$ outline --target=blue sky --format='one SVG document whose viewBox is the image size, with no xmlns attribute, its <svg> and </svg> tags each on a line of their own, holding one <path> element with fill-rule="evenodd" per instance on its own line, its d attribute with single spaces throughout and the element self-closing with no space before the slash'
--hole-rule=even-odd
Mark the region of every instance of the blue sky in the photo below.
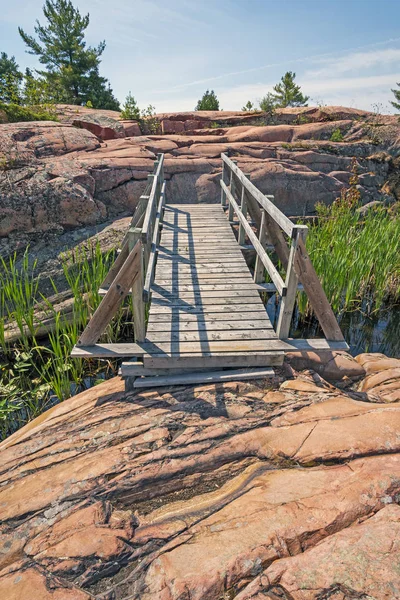
<svg viewBox="0 0 400 600">
<path fill-rule="evenodd" d="M 87 33 L 87 42 L 94 45 L 104 38 L 107 44 L 102 60 L 101 73 L 108 78 L 117 97 L 122 101 L 130 90 L 142 107 L 151 102 L 159 112 L 193 110 L 198 99 L 207 88 L 215 90 L 225 110 L 239 110 L 247 100 L 256 101 L 272 88 L 286 70 L 295 71 L 303 92 L 311 97 L 310 104 L 320 103 L 350 106 L 369 110 L 378 104 L 382 112 L 394 112 L 388 101 L 394 98 L 390 91 L 400 79 L 400 0 L 74 0 L 82 13 L 89 12 L 91 20 Z M 42 21 L 42 0 L 0 0 L 0 50 L 15 56 L 22 68 L 39 66 L 36 59 L 25 53 L 25 47 L 16 29 L 20 25 L 29 33 L 33 33 L 35 19 Z"/>
</svg>

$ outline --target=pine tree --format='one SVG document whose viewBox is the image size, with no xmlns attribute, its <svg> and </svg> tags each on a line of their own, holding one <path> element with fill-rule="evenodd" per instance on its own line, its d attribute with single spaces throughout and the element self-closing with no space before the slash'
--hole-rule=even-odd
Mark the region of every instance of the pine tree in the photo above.
<svg viewBox="0 0 400 600">
<path fill-rule="evenodd" d="M 392 101 L 391 100 L 391 104 L 399 111 L 400 111 L 400 90 L 397 90 L 393 89 L 390 91 L 392 91 L 397 101 L 398 102 Z M 397 86 L 400 87 L 400 83 L 396 83 Z"/>
<path fill-rule="evenodd" d="M 275 94 L 272 94 L 277 107 L 294 107 L 307 105 L 309 98 L 310 97 L 302 95 L 300 86 L 296 85 L 294 81 L 296 74 L 289 71 L 282 77 L 280 82 L 273 87 Z"/>
<path fill-rule="evenodd" d="M 219 102 L 214 91 L 212 89 L 211 91 L 207 90 L 202 97 L 198 102 L 195 108 L 196 111 L 218 111 L 220 110 L 219 106 Z"/>
<path fill-rule="evenodd" d="M 273 113 L 277 104 L 276 101 L 274 94 L 273 95 L 270 91 L 259 101 L 260 109 L 263 111 L 269 113 Z"/>
<path fill-rule="evenodd" d="M 112 108 L 119 111 L 119 102 L 114 98 L 111 88 L 107 85 L 107 80 L 99 75 L 100 58 L 105 48 L 104 40 L 96 47 L 86 47 L 85 32 L 89 24 L 89 14 L 82 16 L 77 8 L 75 8 L 70 0 L 46 0 L 42 10 L 47 21 L 46 25 L 41 25 L 37 20 L 34 30 L 38 39 L 25 33 L 23 29 L 19 27 L 19 33 L 29 49 L 27 53 L 38 56 L 41 64 L 45 65 L 47 70 L 37 72 L 45 78 L 51 87 L 58 90 L 57 102 L 62 102 L 81 105 L 90 100 L 95 108 Z"/>
<path fill-rule="evenodd" d="M 130 91 L 129 91 L 122 109 L 121 114 L 121 119 L 134 120 L 140 121 L 141 116 L 140 110 L 135 99 L 132 95 Z"/>
<path fill-rule="evenodd" d="M 251 112 L 256 110 L 256 108 L 254 104 L 249 100 L 242 108 L 241 110 L 245 112 Z"/>
<path fill-rule="evenodd" d="M 5 52 L 1 52 L 0 57 L 0 101 L 8 103 L 20 104 L 22 100 L 21 89 L 21 84 L 23 79 L 23 75 L 19 68 L 14 56 L 9 58 Z"/>
</svg>

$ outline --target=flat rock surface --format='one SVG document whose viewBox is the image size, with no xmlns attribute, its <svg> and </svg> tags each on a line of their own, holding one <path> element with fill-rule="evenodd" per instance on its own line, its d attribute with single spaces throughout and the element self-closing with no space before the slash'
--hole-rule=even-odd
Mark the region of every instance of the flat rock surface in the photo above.
<svg viewBox="0 0 400 600">
<path fill-rule="evenodd" d="M 305 107 L 277 110 L 273 116 L 264 113 L 214 112 L 169 113 L 156 115 L 154 135 L 143 134 L 137 121 L 121 121 L 119 113 L 59 105 L 60 123 L 42 122 L 7 124 L 0 125 L 0 228 L 0 250 L 12 252 L 22 236 L 35 240 L 48 232 L 89 227 L 112 219 L 126 211 L 133 213 L 158 153 L 165 152 L 165 175 L 167 182 L 167 202 L 218 202 L 220 197 L 221 152 L 228 153 L 264 194 L 273 194 L 279 209 L 291 216 L 314 214 L 317 202 L 331 204 L 350 183 L 352 157 L 355 157 L 362 203 L 390 202 L 400 197 L 398 170 L 399 125 L 396 117 L 378 115 L 344 107 Z"/>
<path fill-rule="evenodd" d="M 285 381 L 279 374 L 272 380 L 150 390 L 141 393 L 125 392 L 122 380 L 114 378 L 50 409 L 0 444 L 0 597 L 13 600 L 29 598 L 34 588 L 36 600 L 263 600 L 391 600 L 400 597 L 400 405 L 394 395 L 400 388 L 400 361 L 377 354 L 362 354 L 355 359 L 361 370 L 357 381 L 352 361 L 348 361 L 349 376 L 340 387 L 326 381 L 314 370 L 304 371 Z M 344 356 L 339 367 L 345 370 Z"/>
</svg>

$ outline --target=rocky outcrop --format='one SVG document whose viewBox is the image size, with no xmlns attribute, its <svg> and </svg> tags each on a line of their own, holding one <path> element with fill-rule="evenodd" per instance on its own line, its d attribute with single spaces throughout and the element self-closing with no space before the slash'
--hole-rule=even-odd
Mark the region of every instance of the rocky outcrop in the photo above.
<svg viewBox="0 0 400 600">
<path fill-rule="evenodd" d="M 276 205 L 288 215 L 313 214 L 317 202 L 331 204 L 349 182 L 352 157 L 356 159 L 362 202 L 389 202 L 397 198 L 396 160 L 391 157 L 398 154 L 398 125 L 395 117 L 386 117 L 378 127 L 375 116 L 365 112 L 340 107 L 281 109 L 273 117 L 260 113 L 206 112 L 158 115 L 164 134 L 142 136 L 137 123 L 120 121 L 112 111 L 96 111 L 82 107 L 64 108 L 63 123 L 50 122 L 6 124 L 0 126 L 0 199 L 1 205 L 0 238 L 9 237 L 15 245 L 15 237 L 22 235 L 39 236 L 48 231 L 59 231 L 103 222 L 127 211 L 131 214 L 146 185 L 147 176 L 152 170 L 157 153 L 164 152 L 168 197 L 176 202 L 217 202 L 220 196 L 221 152 L 227 153 L 234 158 L 261 191 L 275 196 Z"/>
<path fill-rule="evenodd" d="M 35 600 L 140 600 L 261 600 L 395 599 L 399 596 L 400 405 L 369 379 L 398 368 L 391 358 L 369 354 L 356 357 L 367 373 L 356 392 L 351 386 L 346 392 L 324 381 L 314 370 L 296 374 L 294 379 L 283 381 L 281 374 L 272 380 L 126 393 L 118 377 L 57 405 L 0 444 L 0 467 L 0 597 L 14 600 L 28 597 L 35 588 Z M 400 390 L 400 379 L 391 372 L 392 389 Z"/>
</svg>

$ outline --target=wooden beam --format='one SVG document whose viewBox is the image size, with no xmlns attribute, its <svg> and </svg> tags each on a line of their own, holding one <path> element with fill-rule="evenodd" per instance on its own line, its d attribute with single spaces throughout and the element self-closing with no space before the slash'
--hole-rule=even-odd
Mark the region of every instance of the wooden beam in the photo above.
<svg viewBox="0 0 400 600">
<path fill-rule="evenodd" d="M 111 284 L 106 294 L 90 320 L 77 343 L 78 346 L 91 346 L 97 342 L 119 308 L 139 273 L 140 260 L 142 248 L 140 240 L 129 254 L 119 272 Z"/>
<path fill-rule="evenodd" d="M 284 340 L 283 340 L 289 347 L 286 351 L 294 352 L 311 351 L 319 352 L 320 351 L 348 351 L 350 346 L 344 341 L 332 341 L 321 338 L 315 339 L 293 339 L 289 338 Z"/>
<path fill-rule="evenodd" d="M 318 276 L 312 264 L 303 241 L 299 239 L 294 259 L 294 268 L 297 275 L 302 284 L 323 331 L 327 339 L 331 341 L 344 341 L 344 338 L 333 311 L 324 291 Z"/>
<path fill-rule="evenodd" d="M 293 225 L 291 221 L 261 192 L 254 185 L 237 166 L 226 154 L 222 153 L 221 156 L 222 160 L 227 164 L 229 168 L 236 176 L 261 207 L 265 209 L 280 227 L 284 231 L 290 236 L 292 231 Z"/>
<path fill-rule="evenodd" d="M 241 380 L 240 381 L 264 378 L 269 378 L 274 377 L 274 369 L 267 367 L 265 368 L 257 368 L 251 369 L 247 368 L 227 371 L 212 371 L 193 373 L 186 373 L 166 376 L 144 377 L 137 378 L 134 382 L 134 388 L 161 387 L 161 386 L 182 385 L 207 384 L 214 383 L 223 383 L 229 381 Z"/>
<path fill-rule="evenodd" d="M 290 326 L 293 314 L 296 298 L 298 282 L 298 278 L 294 268 L 294 263 L 295 255 L 297 251 L 298 241 L 303 231 L 295 228 L 293 231 L 293 236 L 286 273 L 285 285 L 287 289 L 287 293 L 285 297 L 282 297 L 280 307 L 276 332 L 279 339 L 286 338 L 289 336 Z"/>
<path fill-rule="evenodd" d="M 113 344 L 96 344 L 85 346 L 80 346 L 76 345 L 71 352 L 71 356 L 77 358 L 113 358 L 137 356 L 141 356 L 145 353 L 139 344 L 132 343 L 117 343 Z"/>
<path fill-rule="evenodd" d="M 153 234 L 152 244 L 149 261 L 148 262 L 144 284 L 143 293 L 143 301 L 148 302 L 150 298 L 150 292 L 154 277 L 155 266 L 156 262 L 159 239 L 160 227 L 162 219 L 164 202 L 165 200 L 165 189 L 166 183 L 164 182 L 162 186 L 158 208 L 155 223 Z"/>
</svg>

